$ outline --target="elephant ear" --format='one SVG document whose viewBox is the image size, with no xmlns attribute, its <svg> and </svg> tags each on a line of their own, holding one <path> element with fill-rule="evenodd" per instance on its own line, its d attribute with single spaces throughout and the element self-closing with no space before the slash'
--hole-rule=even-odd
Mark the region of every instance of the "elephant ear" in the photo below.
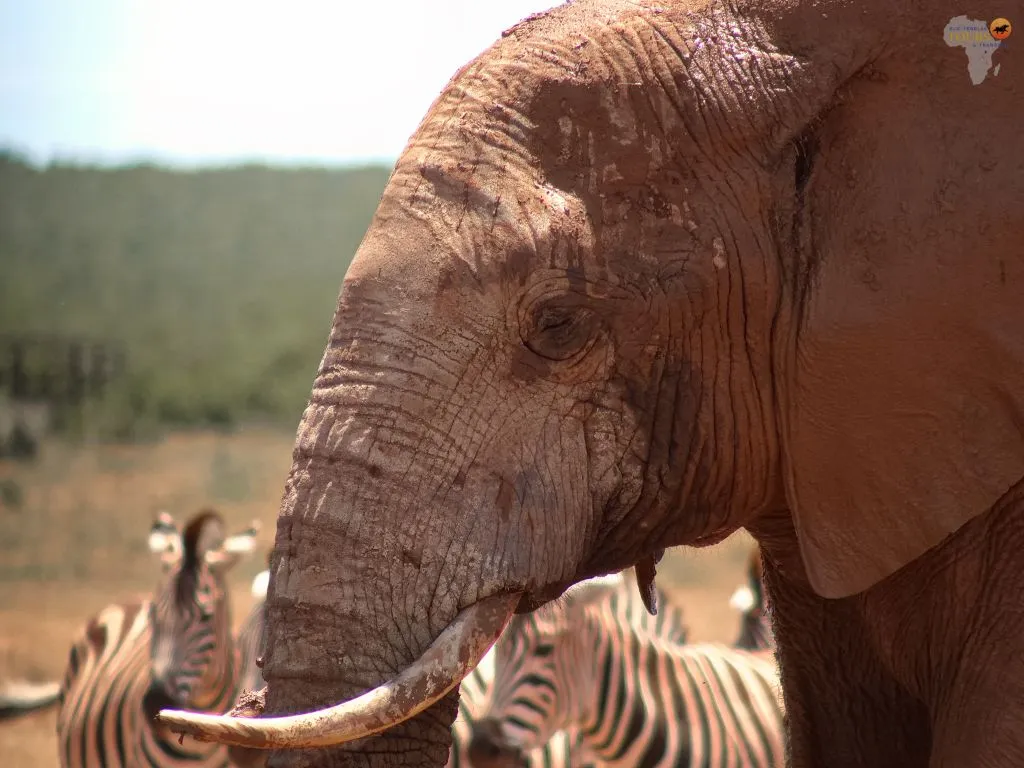
<svg viewBox="0 0 1024 768">
<path fill-rule="evenodd" d="M 1024 474 L 1024 272 L 1018 258 L 997 256 L 964 242 L 960 248 L 912 252 L 880 251 L 871 272 L 844 253 L 824 254 L 808 292 L 793 349 L 792 376 L 785 382 L 784 449 L 788 498 L 811 587 L 821 596 L 838 599 L 867 589 L 929 550 L 973 518 L 988 511 Z"/>
</svg>

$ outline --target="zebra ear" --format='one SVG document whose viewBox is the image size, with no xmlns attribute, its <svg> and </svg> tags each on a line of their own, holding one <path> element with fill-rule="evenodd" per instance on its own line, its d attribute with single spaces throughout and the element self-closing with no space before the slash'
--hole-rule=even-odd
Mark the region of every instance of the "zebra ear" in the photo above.
<svg viewBox="0 0 1024 768">
<path fill-rule="evenodd" d="M 729 604 L 730 608 L 741 613 L 748 612 L 754 608 L 757 602 L 753 592 L 748 585 L 742 585 L 736 589 L 730 599 Z"/>
<path fill-rule="evenodd" d="M 158 514 L 151 527 L 148 539 L 148 547 L 152 553 L 159 556 L 165 569 L 176 565 L 181 559 L 183 548 L 182 535 L 174 518 L 167 512 L 162 510 Z"/>
<path fill-rule="evenodd" d="M 257 574 L 252 583 L 251 588 L 251 594 L 256 600 L 261 600 L 266 598 L 269 582 L 270 570 L 263 570 Z"/>
<path fill-rule="evenodd" d="M 217 548 L 206 553 L 205 557 L 207 564 L 211 567 L 226 570 L 238 563 L 242 559 L 250 555 L 255 551 L 257 539 L 262 526 L 258 520 L 253 520 L 249 528 L 224 540 Z"/>
</svg>

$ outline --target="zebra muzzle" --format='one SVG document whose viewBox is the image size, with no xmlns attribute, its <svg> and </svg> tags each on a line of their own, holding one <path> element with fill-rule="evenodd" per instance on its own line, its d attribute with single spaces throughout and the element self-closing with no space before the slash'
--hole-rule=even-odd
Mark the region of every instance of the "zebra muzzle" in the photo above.
<svg viewBox="0 0 1024 768">
<path fill-rule="evenodd" d="M 167 688 L 160 682 L 152 682 L 143 697 L 142 704 L 143 712 L 147 719 L 153 720 L 159 717 L 159 713 L 166 708 L 180 705 L 181 703 L 167 691 Z"/>
<path fill-rule="evenodd" d="M 188 734 L 202 741 L 214 741 L 236 746 L 264 749 L 306 748 L 334 746 L 382 732 L 419 714 L 451 692 L 480 661 L 504 629 L 521 597 L 520 592 L 490 596 L 464 609 L 441 633 L 419 658 L 392 680 L 351 700 L 320 710 L 292 716 L 250 718 L 212 715 L 178 710 L 163 710 L 155 719 L 177 733 Z"/>
<path fill-rule="evenodd" d="M 506 738 L 500 722 L 489 717 L 473 723 L 472 736 L 468 749 L 468 756 L 471 764 L 476 768 L 526 768 L 528 762 L 522 750 Z"/>
</svg>

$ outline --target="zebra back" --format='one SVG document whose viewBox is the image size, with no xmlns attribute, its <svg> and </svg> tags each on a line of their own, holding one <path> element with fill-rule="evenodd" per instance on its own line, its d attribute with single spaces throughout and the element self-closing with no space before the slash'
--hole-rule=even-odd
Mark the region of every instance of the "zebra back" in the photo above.
<svg viewBox="0 0 1024 768">
<path fill-rule="evenodd" d="M 783 765 L 783 715 L 777 668 L 770 652 L 748 652 L 720 644 L 683 644 L 622 621 L 611 612 L 604 588 L 585 582 L 567 592 L 564 597 L 527 615 L 514 617 L 495 646 L 495 676 L 487 713 L 473 734 L 482 733 L 490 743 L 471 753 L 497 756 L 489 765 L 507 764 L 560 729 L 576 733 L 575 754 L 607 766 L 668 765 L 743 766 L 753 768 Z"/>
<path fill-rule="evenodd" d="M 264 613 L 267 591 L 269 583 L 269 569 L 265 569 L 256 575 L 252 583 L 251 591 L 254 601 L 236 636 L 236 644 L 239 651 L 241 668 L 239 678 L 235 703 L 236 708 L 241 702 L 240 698 L 246 691 L 257 692 L 266 687 L 261 668 L 257 662 L 262 653 L 263 632 L 265 624 Z M 268 754 L 265 750 L 253 749 L 235 746 L 228 746 L 229 763 L 235 768 L 262 768 L 266 763 Z M 269 567 L 269 552 L 267 559 Z"/>
<path fill-rule="evenodd" d="M 262 669 L 258 666 L 257 661 L 261 653 L 261 647 L 265 623 L 264 612 L 269 575 L 269 570 L 262 570 L 253 580 L 251 591 L 254 602 L 238 632 L 236 641 L 239 651 L 241 663 L 238 691 L 260 691 L 266 684 L 262 674 Z"/>
<path fill-rule="evenodd" d="M 150 599 L 109 605 L 92 617 L 74 641 L 62 682 L 57 727 L 60 762 L 63 768 L 102 766 L 106 768 L 167 768 L 171 767 L 220 768 L 227 765 L 227 749 L 223 745 L 189 740 L 179 744 L 177 736 L 155 725 L 153 718 L 161 708 L 176 707 L 223 713 L 235 698 L 239 663 L 232 636 L 225 572 L 253 548 L 258 524 L 241 534 L 225 538 L 220 516 L 205 509 L 191 519 L 180 536 L 170 516 L 162 513 L 151 530 L 150 547 L 164 562 L 164 578 Z"/>
<path fill-rule="evenodd" d="M 635 571 L 632 567 L 604 579 L 610 588 L 607 593 L 607 613 L 611 619 L 642 630 L 656 637 L 681 644 L 688 642 L 689 630 L 682 607 L 668 596 L 661 588 L 655 587 L 658 611 L 656 615 L 649 614 L 640 597 Z M 590 583 L 597 584 L 599 580 L 590 580 Z"/>
</svg>

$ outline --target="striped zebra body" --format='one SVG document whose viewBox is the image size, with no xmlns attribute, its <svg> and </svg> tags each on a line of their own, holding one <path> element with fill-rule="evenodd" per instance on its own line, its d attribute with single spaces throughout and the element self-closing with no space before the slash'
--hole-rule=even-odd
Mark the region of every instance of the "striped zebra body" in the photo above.
<svg viewBox="0 0 1024 768">
<path fill-rule="evenodd" d="M 254 601 L 236 636 L 236 643 L 240 657 L 240 670 L 238 687 L 239 697 L 234 703 L 236 707 L 243 702 L 245 692 L 259 692 L 266 686 L 258 660 L 262 652 L 262 643 L 265 624 L 264 612 L 269 578 L 269 570 L 265 570 L 256 575 L 252 583 L 251 591 Z M 268 753 L 264 750 L 252 749 L 234 746 L 228 746 L 229 761 L 234 768 L 262 768 L 266 763 Z"/>
<path fill-rule="evenodd" d="M 612 576 L 588 580 L 587 585 L 603 590 L 594 604 L 609 621 L 636 628 L 656 637 L 679 644 L 686 643 L 689 637 L 689 628 L 685 620 L 683 609 L 661 590 L 656 588 L 658 614 L 651 616 L 641 600 L 634 570 L 628 569 Z"/>
<path fill-rule="evenodd" d="M 558 601 L 531 614 L 515 617 L 495 646 L 495 678 L 486 717 L 477 722 L 471 751 L 476 765 L 496 767 L 517 765 L 519 755 L 561 729 L 575 729 L 579 739 L 574 753 L 606 766 L 705 766 L 709 768 L 771 768 L 784 765 L 783 711 L 778 673 L 771 651 L 746 651 L 719 644 L 691 644 L 675 642 L 614 619 L 602 604 L 603 586 L 584 582 Z M 490 741 L 478 750 L 478 740 Z"/>
<path fill-rule="evenodd" d="M 258 691 L 265 687 L 266 683 L 263 677 L 261 668 L 257 665 L 257 660 L 260 655 L 264 626 L 264 610 L 269 579 L 269 570 L 263 570 L 254 578 L 251 591 L 254 601 L 236 636 L 236 644 L 239 650 L 241 665 L 239 680 L 239 691 Z"/>
<path fill-rule="evenodd" d="M 59 756 L 62 768 L 222 768 L 229 765 L 226 746 L 187 739 L 181 745 L 177 736 L 154 725 L 153 718 L 162 707 L 181 706 L 221 713 L 232 704 L 237 692 L 238 652 L 232 639 L 224 572 L 252 548 L 257 529 L 224 540 L 221 518 L 209 510 L 194 517 L 179 537 L 171 519 L 162 515 L 151 531 L 150 547 L 163 555 L 166 577 L 151 599 L 107 606 L 90 620 L 74 642 L 62 683 L 57 725 Z"/>
<path fill-rule="evenodd" d="M 598 606 L 602 613 L 611 622 L 637 628 L 656 637 L 675 643 L 684 643 L 688 636 L 688 628 L 681 608 L 675 604 L 661 591 L 657 591 L 658 615 L 650 616 L 641 599 L 633 570 L 631 569 L 592 582 L 603 586 L 603 598 Z M 460 689 L 459 714 L 453 726 L 453 745 L 448 765 L 451 768 L 458 766 L 483 764 L 488 760 L 475 755 L 471 762 L 469 752 L 471 740 L 488 709 L 495 672 L 496 645 L 463 682 Z M 526 764 L 531 768 L 554 768 L 562 766 L 594 766 L 600 762 L 584 756 L 575 729 L 557 729 L 547 739 L 535 741 L 536 746 L 524 753 Z"/>
<path fill-rule="evenodd" d="M 137 766 L 171 766 L 222 767 L 227 765 L 227 749 L 215 744 L 204 744 L 191 739 L 180 746 L 173 735 L 161 733 L 149 723 L 160 707 L 145 706 L 151 686 L 150 646 L 152 641 L 150 615 L 153 605 L 149 600 L 129 604 L 109 605 L 91 620 L 72 649 L 62 689 L 61 708 L 58 717 L 58 735 L 62 768 L 101 766 L 107 768 Z M 225 711 L 234 698 L 233 679 L 214 698 L 211 711 Z"/>
</svg>

